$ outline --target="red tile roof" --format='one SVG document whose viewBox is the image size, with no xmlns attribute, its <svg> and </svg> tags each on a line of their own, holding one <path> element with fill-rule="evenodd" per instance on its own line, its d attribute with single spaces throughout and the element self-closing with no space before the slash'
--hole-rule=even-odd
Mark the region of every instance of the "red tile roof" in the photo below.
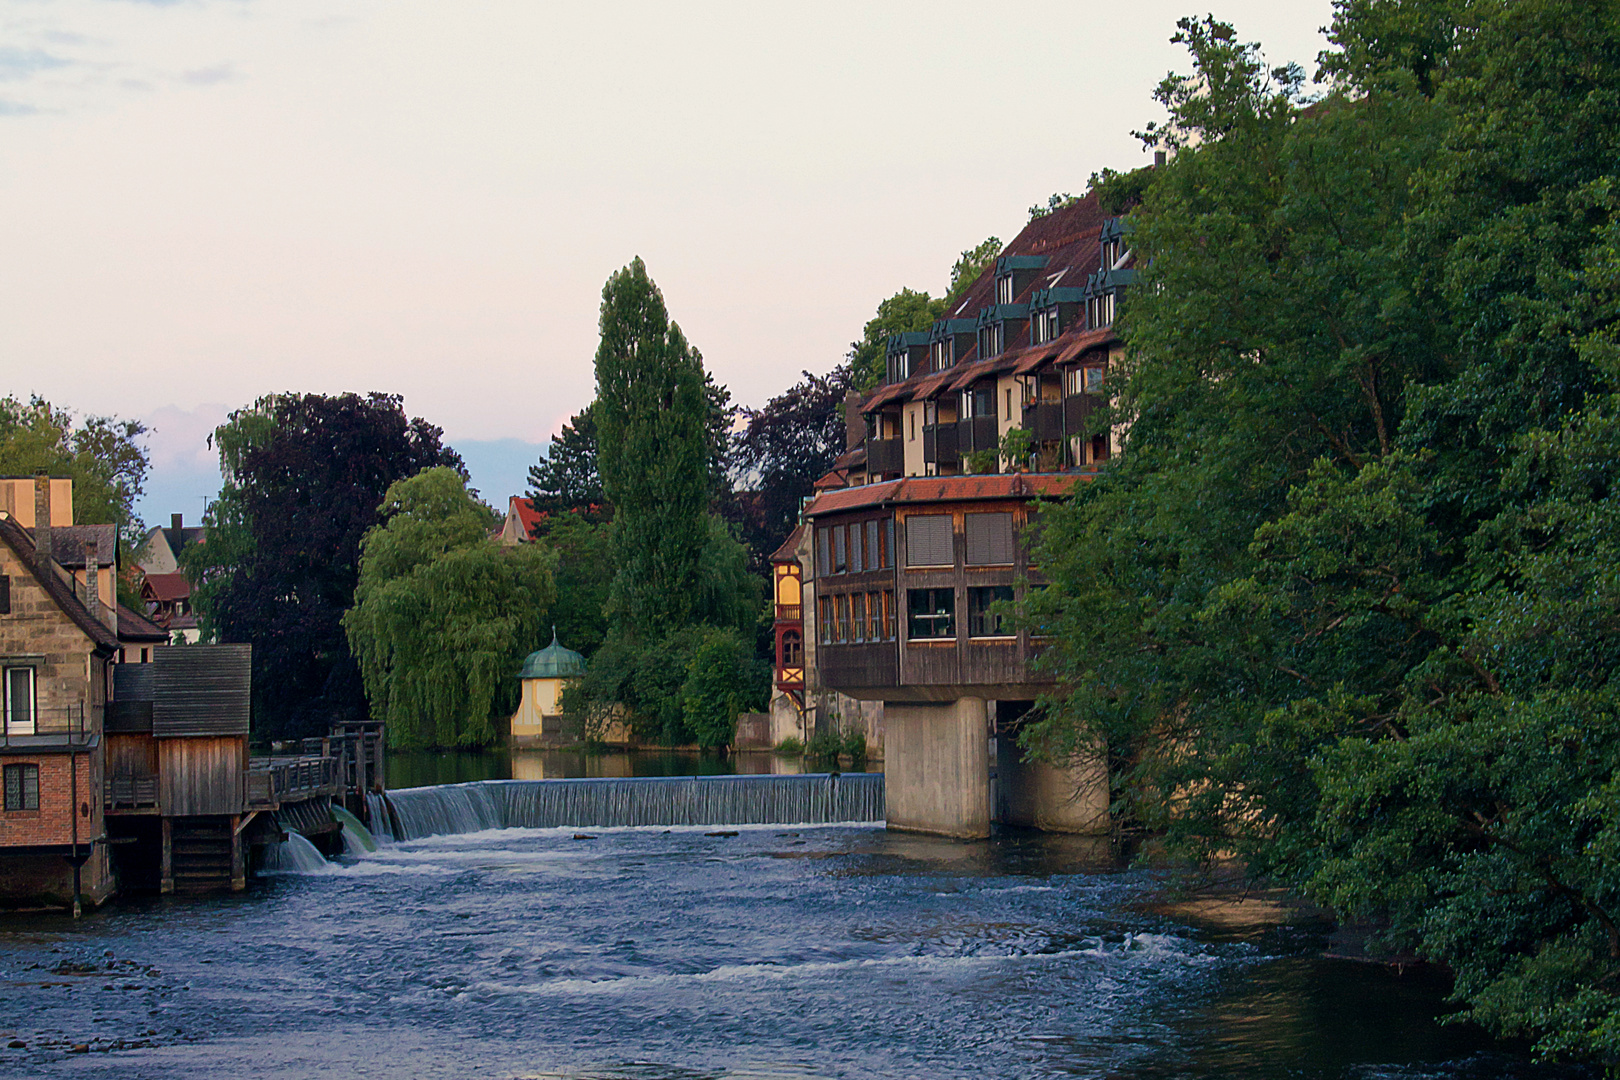
<svg viewBox="0 0 1620 1080">
<path fill-rule="evenodd" d="M 150 573 L 144 576 L 143 591 L 149 594 L 151 599 L 161 602 L 166 602 L 185 599 L 191 595 L 191 588 L 188 580 L 183 573 L 154 574 Z"/>
<path fill-rule="evenodd" d="M 92 615 L 75 594 L 71 586 L 52 569 L 42 571 L 35 562 L 35 548 L 32 534 L 9 516 L 0 516 L 0 542 L 6 543 L 61 610 L 99 646 L 115 649 L 119 646 L 118 636 L 108 627 Z"/>
<path fill-rule="evenodd" d="M 515 512 L 525 533 L 525 537 L 533 537 L 535 526 L 547 516 L 542 512 L 535 510 L 528 499 L 518 496 L 510 496 L 509 501 L 509 512 Z"/>
<path fill-rule="evenodd" d="M 1054 498 L 1067 494 L 1078 481 L 1091 478 L 1088 473 L 999 474 L 939 477 L 915 477 L 824 492 L 816 496 L 804 512 L 808 516 L 895 503 L 915 503 L 1009 499 Z"/>
<path fill-rule="evenodd" d="M 133 610 L 121 604 L 117 607 L 118 615 L 118 639 L 122 642 L 160 642 L 167 643 L 170 639 L 169 632 Z"/>
</svg>

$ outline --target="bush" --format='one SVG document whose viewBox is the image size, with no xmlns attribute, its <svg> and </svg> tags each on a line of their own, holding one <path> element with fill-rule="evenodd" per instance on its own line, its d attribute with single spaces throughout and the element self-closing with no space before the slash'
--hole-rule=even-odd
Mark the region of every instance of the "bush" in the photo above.
<svg viewBox="0 0 1620 1080">
<path fill-rule="evenodd" d="M 806 755 L 813 763 L 835 765 L 842 750 L 843 742 L 836 717 L 832 717 L 827 725 L 818 724 L 816 729 L 805 748 Z"/>
<path fill-rule="evenodd" d="M 775 753 L 785 756 L 799 756 L 805 752 L 805 747 L 802 741 L 794 736 L 787 736 L 774 749 Z"/>
<path fill-rule="evenodd" d="M 867 741 L 864 725 L 852 724 L 844 730 L 841 745 L 842 754 L 850 759 L 852 769 L 859 771 L 864 770 L 867 754 Z"/>
</svg>

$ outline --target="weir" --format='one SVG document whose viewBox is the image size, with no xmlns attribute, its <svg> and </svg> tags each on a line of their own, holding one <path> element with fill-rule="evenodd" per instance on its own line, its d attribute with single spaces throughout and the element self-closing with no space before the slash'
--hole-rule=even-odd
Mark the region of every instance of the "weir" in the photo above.
<svg viewBox="0 0 1620 1080">
<path fill-rule="evenodd" d="M 367 796 L 373 834 L 399 840 L 515 827 L 528 828 L 770 824 L 826 824 L 844 822 L 878 822 L 884 819 L 884 776 L 875 772 L 854 774 L 748 775 L 700 777 L 486 781 L 395 790 Z"/>
</svg>

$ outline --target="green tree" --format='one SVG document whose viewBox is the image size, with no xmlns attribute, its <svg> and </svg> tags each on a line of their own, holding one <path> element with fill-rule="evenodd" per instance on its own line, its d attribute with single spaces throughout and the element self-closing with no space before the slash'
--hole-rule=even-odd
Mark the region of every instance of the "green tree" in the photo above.
<svg viewBox="0 0 1620 1080">
<path fill-rule="evenodd" d="M 500 545 L 489 539 L 496 515 L 468 492 L 464 479 L 455 469 L 439 466 L 391 484 L 379 510 L 384 520 L 365 534 L 354 604 L 342 621 L 363 678 L 373 715 L 385 721 L 391 745 L 399 748 L 491 745 L 497 737 L 494 719 L 516 707 L 517 671 L 524 654 L 539 641 L 556 594 L 552 576 L 556 556 L 543 544 Z"/>
<path fill-rule="evenodd" d="M 687 664 L 680 694 L 685 726 L 700 747 L 728 747 L 735 738 L 737 716 L 742 712 L 762 708 L 769 683 L 768 669 L 762 675 L 760 662 L 737 631 L 711 627 L 703 629 Z"/>
<path fill-rule="evenodd" d="M 555 515 L 566 512 L 586 515 L 595 520 L 602 520 L 606 512 L 606 501 L 598 469 L 598 437 L 592 407 L 588 406 L 571 418 L 558 435 L 551 438 L 548 452 L 529 471 L 530 489 L 527 496 L 535 510 L 546 515 L 541 527 L 548 529 Z"/>
<path fill-rule="evenodd" d="M 699 575 L 698 562 L 707 537 L 713 454 L 706 380 L 700 358 L 669 318 L 662 297 L 639 258 L 610 278 L 604 288 L 600 319 L 601 340 L 596 357 L 597 399 L 592 409 L 599 431 L 598 458 L 603 490 L 614 507 L 612 542 L 616 572 L 610 600 L 610 623 L 619 631 L 649 640 L 689 623 Z"/>
<path fill-rule="evenodd" d="M 563 512 L 548 518 L 549 527 L 540 541 L 556 553 L 555 578 L 557 597 L 550 619 L 563 643 L 589 657 L 598 649 L 607 632 L 606 610 L 614 574 L 611 550 L 611 524 L 597 522 L 582 514 Z"/>
<path fill-rule="evenodd" d="M 1052 662 L 1064 688 L 1028 733 L 1028 745 L 1054 758 L 1108 752 L 1128 819 L 1202 859 L 1238 851 L 1253 869 L 1387 927 L 1383 940 L 1450 964 L 1471 1016 L 1499 1032 L 1537 1037 L 1542 1051 L 1620 1061 L 1620 933 L 1615 791 L 1620 791 L 1612 626 L 1617 461 L 1615 162 L 1620 149 L 1620 18 L 1611 6 L 1543 0 L 1465 4 L 1352 2 L 1338 4 L 1330 66 L 1342 91 L 1301 112 L 1292 68 L 1269 69 L 1220 22 L 1182 24 L 1199 76 L 1161 85 L 1177 155 L 1148 185 L 1131 240 L 1148 265 L 1121 318 L 1131 369 L 1111 388 L 1113 419 L 1129 424 L 1128 452 L 1069 504 L 1046 516 L 1042 562 L 1054 580 L 1035 611 L 1057 634 Z"/>
<path fill-rule="evenodd" d="M 205 517 L 209 542 L 188 548 L 182 565 L 198 588 L 194 595 L 205 625 L 225 641 L 253 643 L 255 733 L 270 738 L 323 735 L 333 722 L 366 715 L 365 690 L 343 628 L 343 614 L 353 605 L 363 536 L 378 520 L 378 508 L 392 483 L 438 464 L 461 470 L 460 458 L 441 444 L 439 428 L 405 415 L 398 395 L 304 395 L 271 396 L 235 414 L 214 434 L 226 483 L 219 500 Z"/>
<path fill-rule="evenodd" d="M 147 430 L 140 422 L 107 416 L 89 416 L 76 420 L 73 413 L 34 395 L 26 403 L 13 396 L 0 397 L 0 474 L 31 475 L 42 469 L 58 476 L 66 475 L 74 480 L 74 521 L 86 524 L 118 524 L 126 543 L 139 535 L 141 522 L 133 507 L 141 494 L 150 462 L 140 440 Z"/>
</svg>

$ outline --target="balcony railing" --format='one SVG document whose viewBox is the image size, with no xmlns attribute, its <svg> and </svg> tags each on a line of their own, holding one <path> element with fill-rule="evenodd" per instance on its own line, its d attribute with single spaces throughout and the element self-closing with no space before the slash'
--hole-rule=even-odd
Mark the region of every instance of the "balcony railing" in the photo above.
<svg viewBox="0 0 1620 1080">
<path fill-rule="evenodd" d="M 958 448 L 957 427 L 955 422 L 948 422 L 937 425 L 925 425 L 923 429 L 923 453 L 924 461 L 934 463 L 939 466 L 953 466 L 958 464 L 960 459 Z"/>
<path fill-rule="evenodd" d="M 964 454 L 976 451 L 997 449 L 999 445 L 997 417 L 992 415 L 975 417 L 959 421 L 957 425 L 959 451 Z"/>
<path fill-rule="evenodd" d="M 107 810 L 127 810 L 156 808 L 158 800 L 158 777 L 151 775 L 127 775 L 108 778 L 104 784 L 104 805 Z"/>
<path fill-rule="evenodd" d="M 1070 395 L 1064 400 L 1064 411 L 1068 434 L 1072 436 L 1083 436 L 1088 434 L 1087 424 L 1092 414 L 1103 406 L 1104 400 L 1101 396 L 1083 393 Z"/>
<path fill-rule="evenodd" d="M 340 789 L 340 758 L 333 756 L 253 759 L 246 774 L 246 787 L 248 806 L 258 808 L 274 806 L 286 801 L 294 801 L 323 794 L 336 794 Z"/>
<path fill-rule="evenodd" d="M 79 703 L 69 705 L 34 709 L 32 718 L 7 717 L 0 727 L 0 747 L 14 749 L 87 746 L 97 732 L 100 707 Z"/>
<path fill-rule="evenodd" d="M 1023 427 L 1030 432 L 1036 441 L 1043 442 L 1061 439 L 1063 435 L 1063 409 L 1061 404 L 1056 402 L 1039 402 L 1023 407 Z"/>
<path fill-rule="evenodd" d="M 777 604 L 775 608 L 775 621 L 793 623 L 802 622 L 802 604 Z"/>
<path fill-rule="evenodd" d="M 869 439 L 867 443 L 867 469 L 869 474 L 879 474 L 902 473 L 904 469 L 904 456 L 902 439 L 897 438 L 889 439 Z"/>
</svg>

